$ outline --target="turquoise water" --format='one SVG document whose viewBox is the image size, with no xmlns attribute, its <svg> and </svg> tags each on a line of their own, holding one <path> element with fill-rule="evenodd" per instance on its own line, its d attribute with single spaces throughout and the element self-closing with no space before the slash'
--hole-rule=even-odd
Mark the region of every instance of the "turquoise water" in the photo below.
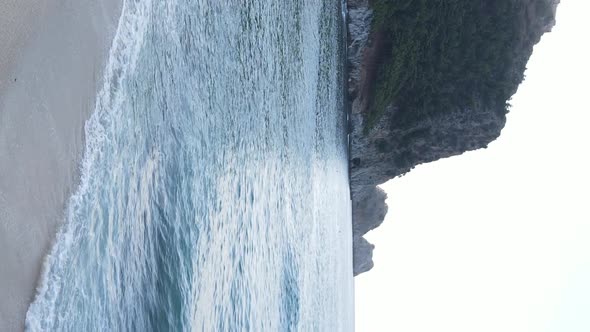
<svg viewBox="0 0 590 332">
<path fill-rule="evenodd" d="M 338 1 L 284 1 L 126 0 L 93 116 L 86 122 L 86 150 L 81 166 L 81 184 L 69 201 L 64 224 L 47 259 L 40 287 L 27 315 L 26 328 L 31 331 L 340 331 L 353 330 L 353 300 L 351 224 L 343 102 L 343 51 L 341 7 Z"/>
</svg>

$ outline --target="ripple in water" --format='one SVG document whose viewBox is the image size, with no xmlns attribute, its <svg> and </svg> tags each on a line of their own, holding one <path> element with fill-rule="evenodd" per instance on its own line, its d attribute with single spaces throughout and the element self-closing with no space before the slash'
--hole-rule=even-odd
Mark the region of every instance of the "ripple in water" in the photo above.
<svg viewBox="0 0 590 332">
<path fill-rule="evenodd" d="M 336 1 L 277 1 L 253 0 L 230 4 L 219 1 L 172 0 L 168 1 L 126 0 L 105 73 L 105 84 L 97 97 L 96 110 L 86 125 L 86 146 L 80 186 L 69 202 L 66 221 L 47 260 L 38 293 L 27 314 L 27 329 L 33 331 L 333 331 L 353 329 L 353 297 L 350 205 L 349 200 L 342 81 L 343 75 L 340 4 Z"/>
</svg>

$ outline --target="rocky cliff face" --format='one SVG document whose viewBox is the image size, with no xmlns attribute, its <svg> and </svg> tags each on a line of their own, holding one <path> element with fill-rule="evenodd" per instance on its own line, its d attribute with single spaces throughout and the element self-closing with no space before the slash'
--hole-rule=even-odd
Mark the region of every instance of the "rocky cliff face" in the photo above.
<svg viewBox="0 0 590 332">
<path fill-rule="evenodd" d="M 387 212 L 387 206 L 385 203 L 387 196 L 383 190 L 375 186 L 367 186 L 354 194 L 352 210 L 353 212 L 353 238 L 354 252 L 353 257 L 354 263 L 353 268 L 354 276 L 369 270 L 373 267 L 372 254 L 374 246 L 364 239 L 363 235 L 381 225 Z"/>
<path fill-rule="evenodd" d="M 375 14 L 368 0 L 352 0 L 348 2 L 349 54 L 349 92 L 351 104 L 352 133 L 351 138 L 351 187 L 353 198 L 353 215 L 354 275 L 365 272 L 373 268 L 372 255 L 374 246 L 362 237 L 365 233 L 381 224 L 387 211 L 384 192 L 375 186 L 408 172 L 417 165 L 460 154 L 467 151 L 483 148 L 499 136 L 506 120 L 505 111 L 486 106 L 485 101 L 475 99 L 469 107 L 448 109 L 402 121 L 399 108 L 394 100 L 387 106 L 385 111 L 370 129 L 366 126 L 367 108 L 371 101 L 375 78 L 379 70 L 379 53 L 383 43 L 379 29 L 371 28 Z M 514 36 L 514 56 L 509 65 L 515 80 L 519 78 L 510 94 L 515 93 L 535 44 L 539 41 L 543 33 L 550 31 L 555 23 L 555 11 L 558 1 L 554 0 L 519 0 L 516 26 L 519 33 Z"/>
</svg>

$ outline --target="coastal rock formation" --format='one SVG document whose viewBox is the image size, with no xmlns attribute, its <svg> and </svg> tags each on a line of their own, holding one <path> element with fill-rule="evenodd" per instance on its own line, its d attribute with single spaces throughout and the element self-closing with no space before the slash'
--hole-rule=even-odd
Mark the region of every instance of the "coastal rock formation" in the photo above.
<svg viewBox="0 0 590 332">
<path fill-rule="evenodd" d="M 355 263 L 353 267 L 354 276 L 369 270 L 373 267 L 372 254 L 374 246 L 364 239 L 363 235 L 381 225 L 387 212 L 387 206 L 385 202 L 387 195 L 381 188 L 374 186 L 368 186 L 366 189 L 356 193 L 354 197 L 352 209 L 353 213 L 352 219 L 356 222 L 353 223 L 353 242 L 354 252 L 353 259 Z"/>
<path fill-rule="evenodd" d="M 404 5 L 394 1 L 378 0 L 355 0 L 348 3 L 348 26 L 349 96 L 351 104 L 351 188 L 353 200 L 353 225 L 354 275 L 365 272 L 373 267 L 372 252 L 374 247 L 362 237 L 365 233 L 381 224 L 387 210 L 385 193 L 376 187 L 392 178 L 405 174 L 418 164 L 429 162 L 485 147 L 499 136 L 504 125 L 509 106 L 507 102 L 516 91 L 524 76 L 526 65 L 534 46 L 555 24 L 555 12 L 559 0 L 500 0 L 496 2 L 463 0 L 450 1 L 438 6 L 424 6 L 422 1 L 404 1 Z"/>
</svg>

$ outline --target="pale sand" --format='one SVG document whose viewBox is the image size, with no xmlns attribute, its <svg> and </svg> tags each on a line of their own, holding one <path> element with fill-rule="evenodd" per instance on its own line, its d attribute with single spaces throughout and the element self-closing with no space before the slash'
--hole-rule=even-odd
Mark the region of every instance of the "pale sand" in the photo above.
<svg viewBox="0 0 590 332">
<path fill-rule="evenodd" d="M 102 73 L 120 13 L 122 0 L 60 0 L 50 1 L 28 0 L 0 0 L 0 331 L 16 331 L 23 330 L 26 311 L 33 298 L 44 258 L 63 219 L 63 214 L 67 200 L 78 183 L 78 166 L 83 150 L 83 124 L 93 110 L 96 93 L 101 83 Z"/>
</svg>

